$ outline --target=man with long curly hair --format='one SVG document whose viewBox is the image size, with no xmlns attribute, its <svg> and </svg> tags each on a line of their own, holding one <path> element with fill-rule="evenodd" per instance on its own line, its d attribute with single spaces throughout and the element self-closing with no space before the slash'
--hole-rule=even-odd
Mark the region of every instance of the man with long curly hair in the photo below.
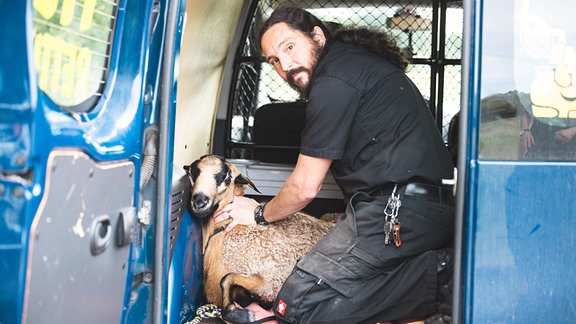
<svg viewBox="0 0 576 324">
<path fill-rule="evenodd" d="M 305 10 L 294 8 L 278 8 L 263 25 L 260 34 L 260 45 L 265 58 L 276 70 L 279 75 L 298 91 L 307 103 L 305 125 L 299 157 L 294 170 L 277 195 L 267 203 L 261 204 L 247 197 L 238 197 L 214 218 L 218 223 L 232 214 L 234 218 L 227 231 L 238 224 L 265 224 L 279 220 L 303 208 L 316 196 L 329 170 L 347 198 L 347 210 L 339 219 L 334 230 L 319 242 L 296 266 L 284 285 L 272 309 L 280 323 L 336 323 L 417 322 L 439 311 L 443 293 L 438 278 L 451 275 L 451 248 L 453 237 L 454 199 L 451 189 L 442 186 L 442 180 L 453 178 L 453 164 L 424 98 L 404 72 L 407 64 L 395 42 L 388 35 L 366 29 L 331 30 L 320 20 Z"/>
</svg>

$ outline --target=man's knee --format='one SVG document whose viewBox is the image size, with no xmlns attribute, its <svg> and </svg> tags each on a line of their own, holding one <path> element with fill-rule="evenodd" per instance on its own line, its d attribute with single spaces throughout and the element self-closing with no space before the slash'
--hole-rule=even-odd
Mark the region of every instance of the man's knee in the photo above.
<svg viewBox="0 0 576 324">
<path fill-rule="evenodd" d="M 296 268 L 287 279 L 274 303 L 273 311 L 281 323 L 303 323 L 310 319 L 313 314 L 318 312 L 320 304 L 326 300 L 333 299 L 338 293 L 325 283 L 320 280 L 316 277 L 306 272 Z"/>
</svg>

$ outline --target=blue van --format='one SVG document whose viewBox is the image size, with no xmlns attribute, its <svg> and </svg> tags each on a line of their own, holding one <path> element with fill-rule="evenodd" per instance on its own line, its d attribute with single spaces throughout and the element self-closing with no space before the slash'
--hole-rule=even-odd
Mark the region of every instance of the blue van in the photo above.
<svg viewBox="0 0 576 324">
<path fill-rule="evenodd" d="M 392 33 L 410 60 L 408 74 L 425 97 L 454 160 L 457 207 L 453 313 L 453 323 L 574 323 L 576 316 L 575 237 L 576 216 L 576 37 L 572 17 L 576 4 L 558 0 L 278 0 L 24 0 L 2 2 L 0 72 L 0 324 L 53 322 L 60 323 L 190 323 L 198 308 L 204 304 L 200 223 L 188 211 L 190 183 L 182 168 L 206 153 L 219 154 L 233 163 L 262 190 L 246 192 L 258 200 L 274 196 L 292 170 L 298 151 L 304 104 L 262 58 L 255 40 L 259 23 L 281 4 L 306 8 L 325 21 L 339 25 L 367 26 Z M 313 215 L 344 211 L 343 196 L 329 175 L 317 197 L 305 210 Z"/>
</svg>

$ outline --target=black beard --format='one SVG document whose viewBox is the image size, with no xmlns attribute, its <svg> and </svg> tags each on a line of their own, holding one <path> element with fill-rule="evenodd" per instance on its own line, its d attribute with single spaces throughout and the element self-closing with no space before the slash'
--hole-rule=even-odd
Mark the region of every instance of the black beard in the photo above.
<svg viewBox="0 0 576 324">
<path fill-rule="evenodd" d="M 301 67 L 291 70 L 287 72 L 287 81 L 290 86 L 294 89 L 299 92 L 301 99 L 306 99 L 308 95 L 313 73 L 320 60 L 327 52 L 327 47 L 318 45 L 313 51 L 311 61 L 311 68 L 309 69 Z M 308 85 L 301 87 L 295 84 L 293 78 L 294 74 L 301 72 L 308 73 Z"/>
<path fill-rule="evenodd" d="M 310 80 L 311 74 L 312 76 L 312 71 L 306 68 L 302 67 L 298 67 L 287 72 L 287 81 L 291 87 L 299 92 L 303 90 L 303 88 L 299 87 L 295 82 L 293 78 L 295 74 L 299 73 L 300 72 L 304 72 L 308 74 Z M 315 66 L 311 67 L 314 68 Z"/>
</svg>

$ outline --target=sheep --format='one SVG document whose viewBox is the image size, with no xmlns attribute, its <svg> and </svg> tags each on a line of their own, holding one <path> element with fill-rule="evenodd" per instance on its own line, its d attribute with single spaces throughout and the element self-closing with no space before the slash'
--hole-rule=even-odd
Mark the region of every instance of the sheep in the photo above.
<svg viewBox="0 0 576 324">
<path fill-rule="evenodd" d="M 205 155 L 184 168 L 189 176 L 192 188 L 190 211 L 192 215 L 202 219 L 204 290 L 206 300 L 221 307 L 223 320 L 234 322 L 253 322 L 255 317 L 252 311 L 234 306 L 235 301 L 244 308 L 254 300 L 264 307 L 270 309 L 283 283 L 292 271 L 295 264 L 323 237 L 333 228 L 335 222 L 313 217 L 302 212 L 297 212 L 285 219 L 268 225 L 236 226 L 229 234 L 221 233 L 229 221 L 222 222 L 217 228 L 212 215 L 233 200 L 233 196 L 243 195 L 245 188 L 249 186 L 259 192 L 253 182 L 242 174 L 230 163 L 221 157 L 214 155 Z"/>
</svg>

